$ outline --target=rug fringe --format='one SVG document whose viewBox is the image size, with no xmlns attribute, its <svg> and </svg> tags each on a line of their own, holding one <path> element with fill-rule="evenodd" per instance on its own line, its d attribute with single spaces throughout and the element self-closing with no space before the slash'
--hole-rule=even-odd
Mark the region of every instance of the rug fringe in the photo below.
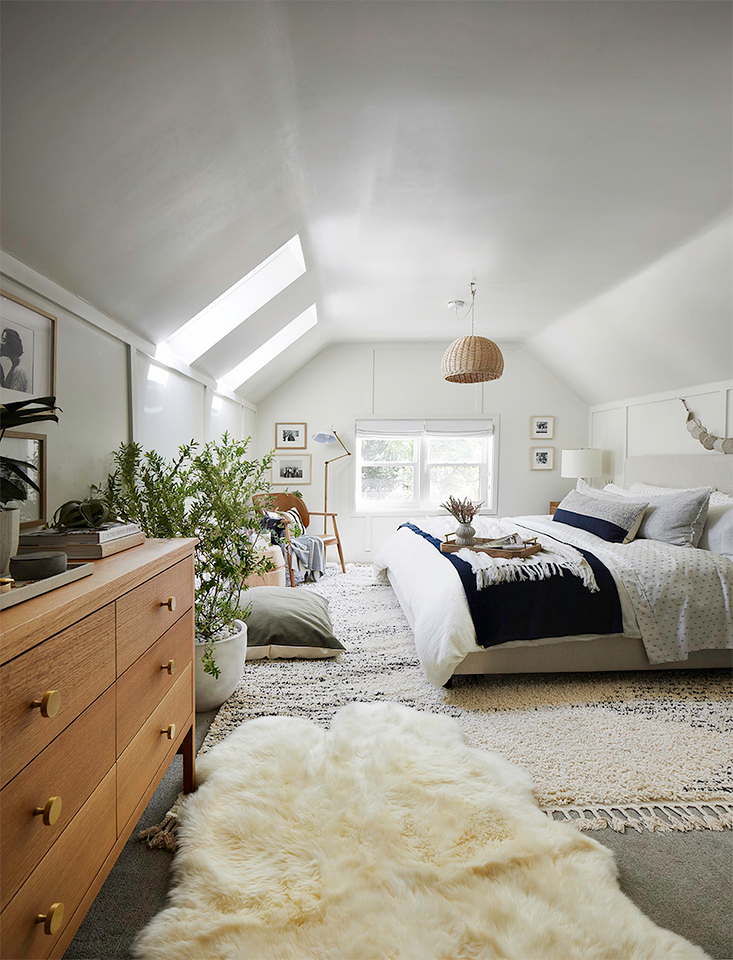
<svg viewBox="0 0 733 960">
<path fill-rule="evenodd" d="M 644 830 L 664 832 L 688 832 L 694 830 L 707 830 L 720 831 L 733 828 L 733 804 L 712 801 L 695 804 L 682 804 L 663 802 L 648 804 L 630 805 L 575 806 L 543 808 L 543 812 L 552 819 L 571 823 L 576 828 L 582 830 L 598 830 L 608 828 L 620 833 L 625 833 L 628 827 L 640 833 Z"/>
<path fill-rule="evenodd" d="M 161 849 L 171 852 L 175 852 L 177 845 L 177 827 L 181 806 L 187 795 L 180 793 L 171 809 L 167 812 L 163 820 L 156 824 L 139 832 L 138 836 L 140 840 L 144 841 L 149 849 Z"/>
</svg>

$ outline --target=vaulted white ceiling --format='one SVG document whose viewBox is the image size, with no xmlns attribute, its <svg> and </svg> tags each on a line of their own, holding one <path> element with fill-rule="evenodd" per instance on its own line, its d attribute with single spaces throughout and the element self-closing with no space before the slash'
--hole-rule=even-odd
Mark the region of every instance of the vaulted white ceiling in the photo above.
<svg viewBox="0 0 733 960">
<path fill-rule="evenodd" d="M 477 332 L 500 341 L 522 341 L 591 402 L 733 376 L 733 322 L 731 318 L 731 3 L 619 0 L 335 2 L 40 2 L 2 2 L 2 248 L 154 342 L 163 340 L 296 233 L 300 234 L 309 271 L 193 365 L 217 378 L 315 301 L 320 322 L 279 360 L 240 388 L 254 400 L 329 342 L 350 339 L 450 340 L 466 332 L 445 305 L 477 282 Z M 620 364 L 634 348 L 633 368 L 610 369 L 608 349 Z M 690 331 L 702 320 L 705 334 L 689 353 Z"/>
</svg>

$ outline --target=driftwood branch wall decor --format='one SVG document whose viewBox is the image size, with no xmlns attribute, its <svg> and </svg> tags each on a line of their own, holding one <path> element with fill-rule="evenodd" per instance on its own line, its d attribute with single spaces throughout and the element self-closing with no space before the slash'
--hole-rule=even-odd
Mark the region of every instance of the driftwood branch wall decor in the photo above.
<svg viewBox="0 0 733 960">
<path fill-rule="evenodd" d="M 694 418 L 692 413 L 683 398 L 680 398 L 687 412 L 687 418 L 686 427 L 689 433 L 703 445 L 705 449 L 718 451 L 724 454 L 733 454 L 733 438 L 721 438 L 713 435 L 708 432 L 699 419 Z"/>
</svg>

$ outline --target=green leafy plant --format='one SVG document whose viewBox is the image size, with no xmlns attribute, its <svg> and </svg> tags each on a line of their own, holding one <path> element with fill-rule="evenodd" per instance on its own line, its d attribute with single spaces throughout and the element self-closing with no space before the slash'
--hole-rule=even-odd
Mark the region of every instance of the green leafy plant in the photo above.
<svg viewBox="0 0 733 960">
<path fill-rule="evenodd" d="M 0 442 L 6 430 L 16 427 L 24 427 L 38 422 L 51 420 L 58 422 L 57 409 L 54 397 L 44 397 L 4 404 L 0 405 Z M 38 469 L 34 463 L 0 455 L 0 510 L 10 501 L 27 500 L 29 488 L 39 492 L 39 487 L 27 471 Z"/>
<path fill-rule="evenodd" d="M 109 475 L 105 486 L 96 488 L 97 495 L 103 498 L 113 516 L 122 521 L 137 521 L 148 537 L 194 537 L 198 540 L 195 550 L 196 605 L 195 620 L 197 638 L 207 643 L 202 657 L 205 671 L 217 678 L 220 672 L 214 657 L 214 643 L 235 619 L 246 620 L 250 609 L 242 605 L 240 595 L 247 577 L 274 569 L 272 562 L 263 556 L 253 541 L 252 532 L 259 531 L 261 515 L 252 497 L 269 494 L 269 481 L 265 478 L 272 462 L 269 455 L 259 460 L 247 459 L 248 440 L 236 441 L 225 434 L 220 440 L 209 442 L 199 450 L 195 441 L 181 446 L 176 457 L 168 461 L 155 451 L 144 452 L 139 444 L 122 444 L 114 454 L 114 471 Z"/>
<path fill-rule="evenodd" d="M 467 498 L 463 500 L 459 500 L 452 496 L 449 496 L 448 501 L 440 504 L 441 507 L 445 509 L 457 520 L 461 523 L 470 523 L 484 502 L 475 503 Z"/>
</svg>

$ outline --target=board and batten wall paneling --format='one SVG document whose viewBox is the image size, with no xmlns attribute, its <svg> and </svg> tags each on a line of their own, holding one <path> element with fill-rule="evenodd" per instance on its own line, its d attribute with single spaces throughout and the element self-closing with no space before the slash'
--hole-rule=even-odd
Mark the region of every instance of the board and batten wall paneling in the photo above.
<svg viewBox="0 0 733 960">
<path fill-rule="evenodd" d="M 719 436 L 729 436 L 733 431 L 733 380 L 682 388 L 678 391 L 631 398 L 591 407 L 589 413 L 590 445 L 604 449 L 604 477 L 622 484 L 624 460 L 627 456 L 650 455 L 696 455 L 719 456 L 723 454 L 706 450 L 686 429 L 686 411 L 679 398 L 684 398 L 695 418 L 699 419 L 710 433 Z M 607 461 L 612 469 L 606 471 Z"/>
<path fill-rule="evenodd" d="M 245 425 L 244 408 L 239 404 L 208 389 L 205 396 L 206 412 L 206 441 L 219 440 L 225 432 L 233 439 L 240 440 L 250 435 L 245 432 Z"/>
<path fill-rule="evenodd" d="M 194 439 L 203 440 L 205 433 L 205 386 L 173 370 L 153 362 L 146 356 L 138 351 L 135 363 L 135 384 L 137 411 L 135 427 L 136 439 L 145 450 L 155 450 L 166 458 L 173 458 L 181 445 Z"/>
<path fill-rule="evenodd" d="M 275 422 L 305 421 L 308 425 L 308 452 L 312 458 L 312 484 L 291 484 L 292 489 L 301 489 L 310 509 L 323 509 L 323 461 L 340 454 L 340 448 L 318 444 L 310 439 L 315 432 L 333 425 L 350 450 L 354 451 L 354 420 L 371 416 L 383 418 L 497 416 L 499 426 L 497 441 L 499 445 L 498 508 L 499 515 L 547 513 L 550 501 L 558 499 L 573 486 L 573 481 L 560 478 L 561 448 L 587 445 L 588 407 L 554 375 L 514 344 L 501 345 L 505 358 L 505 372 L 500 380 L 483 384 L 451 384 L 444 381 L 440 371 L 442 356 L 448 344 L 383 343 L 371 344 L 341 344 L 328 347 L 257 404 L 257 456 L 270 452 L 275 442 Z M 355 467 L 354 457 L 336 462 L 329 470 L 329 509 L 339 512 L 338 522 L 347 561 L 368 561 L 406 516 L 357 514 L 354 507 Z M 555 433 L 552 440 L 540 441 L 530 439 L 530 417 L 534 415 L 555 416 Z M 536 471 L 530 470 L 530 447 L 553 446 L 555 459 L 554 470 Z"/>
</svg>

